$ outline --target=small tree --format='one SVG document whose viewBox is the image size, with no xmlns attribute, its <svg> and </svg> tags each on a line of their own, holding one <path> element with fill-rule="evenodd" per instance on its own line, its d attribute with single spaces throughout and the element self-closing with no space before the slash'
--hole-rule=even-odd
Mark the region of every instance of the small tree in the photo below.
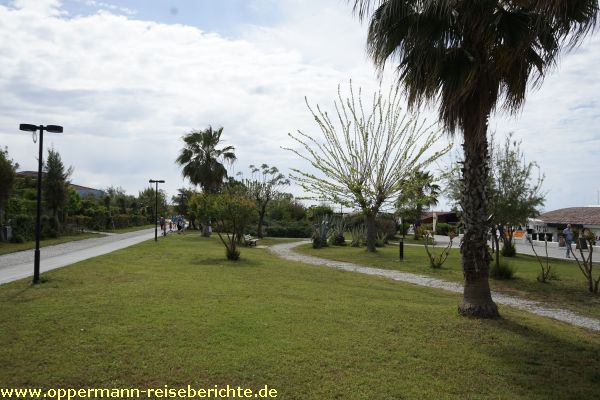
<svg viewBox="0 0 600 400">
<path fill-rule="evenodd" d="M 230 260 L 238 260 L 240 255 L 237 245 L 242 239 L 243 233 L 248 225 L 253 222 L 256 217 L 257 211 L 255 202 L 246 196 L 242 191 L 236 190 L 228 190 L 223 193 L 209 196 L 207 205 L 213 218 L 215 230 L 226 249 L 226 257 Z"/>
<path fill-rule="evenodd" d="M 6 239 L 3 228 L 1 229 L 5 222 L 6 218 L 6 209 L 15 181 L 15 172 L 19 165 L 9 158 L 8 154 L 8 150 L 5 146 L 4 150 L 0 148 L 0 240 L 5 241 Z"/>
<path fill-rule="evenodd" d="M 587 257 L 583 254 L 582 246 L 579 246 L 581 261 L 576 256 L 575 252 L 572 253 L 580 270 L 586 279 L 588 287 L 588 291 L 595 294 L 599 293 L 600 279 L 600 273 L 596 272 L 596 276 L 594 276 L 593 251 L 593 247 L 596 243 L 594 232 L 588 229 L 585 229 L 580 235 L 580 240 L 585 240 L 586 243 L 589 250 Z"/>
<path fill-rule="evenodd" d="M 73 171 L 72 167 L 66 169 L 58 152 L 51 147 L 48 151 L 48 156 L 44 166 L 44 170 L 45 174 L 43 180 L 44 189 L 43 193 L 46 206 L 51 210 L 53 216 L 57 216 L 59 210 L 63 210 L 67 206 L 68 200 L 68 180 Z"/>
<path fill-rule="evenodd" d="M 401 185 L 402 190 L 396 202 L 396 213 L 405 219 L 413 222 L 416 228 L 420 225 L 422 217 L 424 211 L 438 204 L 438 198 L 440 194 L 440 186 L 435 183 L 435 178 L 430 172 L 416 171 L 412 176 L 402 181 Z M 419 239 L 419 229 L 415 230 L 415 239 Z"/>
<path fill-rule="evenodd" d="M 307 161 L 323 175 L 319 176 L 295 168 L 291 176 L 304 190 L 315 195 L 313 199 L 326 200 L 349 207 L 358 206 L 362 211 L 367 231 L 367 251 L 375 252 L 376 232 L 375 219 L 381 208 L 400 193 L 402 182 L 416 171 L 423 169 L 448 151 L 450 146 L 429 155 L 424 155 L 442 137 L 441 132 L 432 132 L 414 115 L 410 115 L 402 111 L 399 91 L 393 88 L 385 98 L 380 91 L 374 94 L 371 112 L 365 116 L 360 89 L 356 100 L 350 83 L 350 97 L 344 100 L 338 86 L 338 100 L 334 103 L 339 123 L 337 128 L 327 113 L 317 105 L 316 111 L 305 101 L 324 136 L 324 143 L 320 143 L 313 134 L 298 133 L 290 136 L 300 144 L 307 154 L 293 149 L 288 149 Z"/>
<path fill-rule="evenodd" d="M 520 148 L 521 142 L 513 139 L 512 132 L 506 136 L 504 146 L 494 146 L 492 140 L 491 174 L 492 178 L 489 203 L 490 211 L 493 216 L 493 222 L 498 228 L 505 249 L 514 249 L 513 237 L 515 228 L 520 225 L 525 225 L 528 219 L 539 215 L 539 209 L 544 203 L 545 195 L 541 190 L 544 177 L 540 172 L 539 166 L 534 162 L 527 162 Z M 498 248 L 498 239 L 493 229 L 496 250 Z M 498 254 L 496 254 L 496 266 L 499 262 Z M 534 175 L 534 170 L 537 170 L 537 176 Z"/>
<path fill-rule="evenodd" d="M 289 185 L 290 181 L 275 167 L 270 167 L 266 164 L 262 164 L 260 168 L 250 165 L 252 175 L 252 179 L 248 179 L 244 182 L 250 196 L 256 203 L 258 214 L 257 237 L 262 238 L 263 236 L 262 228 L 268 203 L 278 194 L 278 187 Z"/>
</svg>

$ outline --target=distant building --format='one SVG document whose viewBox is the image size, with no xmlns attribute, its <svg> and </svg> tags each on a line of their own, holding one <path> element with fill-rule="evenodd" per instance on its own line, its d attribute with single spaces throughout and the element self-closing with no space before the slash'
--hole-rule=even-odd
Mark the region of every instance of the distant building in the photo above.
<svg viewBox="0 0 600 400">
<path fill-rule="evenodd" d="M 541 237 L 544 232 L 548 234 L 548 239 L 554 242 L 558 241 L 558 234 L 562 232 L 569 223 L 572 228 L 580 230 L 584 228 L 588 229 L 594 232 L 596 237 L 600 236 L 600 206 L 589 206 L 587 207 L 573 207 L 560 209 L 544 213 L 535 219 L 529 220 L 528 227 L 528 232 L 535 236 Z"/>
<path fill-rule="evenodd" d="M 427 224 L 428 223 L 433 223 L 433 214 L 435 213 L 437 217 L 437 223 L 447 223 L 452 225 L 457 224 L 460 220 L 456 212 L 438 211 L 430 211 L 424 213 L 421 219 L 421 223 Z"/>
<path fill-rule="evenodd" d="M 90 195 L 96 198 L 103 196 L 106 194 L 104 191 L 97 189 L 87 187 L 71 183 L 70 182 L 70 187 L 72 187 L 78 194 L 82 199 Z M 28 178 L 37 179 L 38 174 L 37 171 L 21 171 L 16 173 L 16 178 Z"/>
</svg>

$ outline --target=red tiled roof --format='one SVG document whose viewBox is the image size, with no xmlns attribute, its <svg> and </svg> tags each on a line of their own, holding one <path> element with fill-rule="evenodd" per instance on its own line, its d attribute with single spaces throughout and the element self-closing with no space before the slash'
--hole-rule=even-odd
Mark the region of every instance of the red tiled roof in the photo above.
<svg viewBox="0 0 600 400">
<path fill-rule="evenodd" d="M 565 208 L 552 211 L 541 214 L 538 218 L 546 223 L 559 224 L 591 225 L 600 225 L 600 207 L 574 207 L 570 208 Z"/>
</svg>

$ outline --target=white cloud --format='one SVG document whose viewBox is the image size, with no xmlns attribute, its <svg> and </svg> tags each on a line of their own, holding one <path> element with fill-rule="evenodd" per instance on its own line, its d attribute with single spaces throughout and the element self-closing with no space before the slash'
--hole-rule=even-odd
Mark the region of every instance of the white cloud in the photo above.
<svg viewBox="0 0 600 400">
<path fill-rule="evenodd" d="M 90 16 L 66 17 L 58 0 L 18 0 L 10 7 L 0 6 L 0 92 L 0 146 L 8 145 L 11 156 L 26 169 L 36 169 L 36 148 L 27 134 L 16 131 L 19 123 L 64 124 L 65 134 L 46 134 L 45 143 L 54 143 L 66 163 L 75 167 L 74 182 L 94 187 L 121 186 L 133 193 L 145 187 L 149 178 L 164 178 L 170 194 L 185 184 L 174 161 L 181 146 L 181 136 L 189 130 L 223 126 L 225 143 L 235 145 L 239 160 L 234 171 L 247 171 L 248 164 L 269 163 L 287 172 L 288 167 L 307 167 L 280 147 L 289 145 L 288 132 L 299 129 L 309 133 L 318 132 L 304 104 L 304 96 L 330 109 L 339 83 L 344 84 L 351 78 L 368 92 L 376 88 L 378 81 L 364 53 L 365 29 L 351 14 L 350 6 L 344 1 L 289 1 L 278 3 L 283 20 L 271 27 L 246 26 L 240 39 L 232 40 L 191 27 L 138 20 L 104 11 Z M 523 137 L 527 155 L 542 164 L 548 177 L 549 207 L 554 208 L 577 202 L 571 193 L 584 193 L 587 185 L 578 175 L 577 168 L 587 172 L 582 176 L 591 179 L 594 161 L 592 143 L 597 140 L 599 89 L 594 70 L 599 61 L 600 43 L 594 38 L 576 53 L 565 58 L 559 71 L 550 77 L 541 90 L 532 94 L 521 116 L 515 120 L 496 119 L 493 127 L 502 132 L 513 130 Z M 574 160 L 564 164 L 567 155 Z M 390 82 L 389 73 L 383 81 Z"/>
</svg>

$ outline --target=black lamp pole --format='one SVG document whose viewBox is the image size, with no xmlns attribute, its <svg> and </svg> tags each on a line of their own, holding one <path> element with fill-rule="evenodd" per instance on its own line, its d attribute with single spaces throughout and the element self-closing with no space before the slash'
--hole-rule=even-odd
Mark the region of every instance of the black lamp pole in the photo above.
<svg viewBox="0 0 600 400">
<path fill-rule="evenodd" d="M 36 245 L 34 253 L 34 269 L 33 284 L 39 283 L 40 267 L 40 247 L 41 225 L 41 203 L 42 187 L 43 145 L 43 134 L 44 130 L 54 133 L 63 133 L 63 127 L 56 125 L 39 126 L 30 124 L 20 124 L 20 131 L 35 132 L 39 130 L 40 134 L 39 143 L 38 172 L 37 181 L 36 221 Z"/>
<path fill-rule="evenodd" d="M 158 219 L 158 183 L 165 183 L 165 181 L 163 180 L 154 180 L 150 179 L 149 182 L 151 183 L 155 183 L 155 234 L 155 241 L 157 241 L 157 237 L 158 237 L 157 233 Z"/>
</svg>

